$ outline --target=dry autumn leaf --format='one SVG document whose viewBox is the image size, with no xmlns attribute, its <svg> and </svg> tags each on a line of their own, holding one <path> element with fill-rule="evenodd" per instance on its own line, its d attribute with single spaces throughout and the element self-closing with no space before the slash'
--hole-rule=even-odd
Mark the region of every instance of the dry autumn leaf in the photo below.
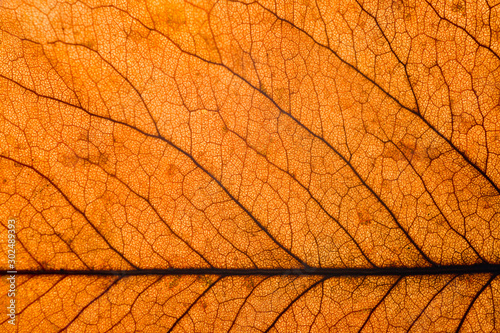
<svg viewBox="0 0 500 333">
<path fill-rule="evenodd" d="M 414 0 L 324 0 L 266 1 L 78 0 L 74 1 L 2 0 L 0 4 L 0 192 L 2 307 L 15 299 L 15 326 L 5 314 L 0 320 L 1 332 L 407 332 L 487 332 L 500 330 L 500 15 L 499 0 L 418 1 Z M 9 236 L 15 228 L 15 298 L 9 295 Z"/>
</svg>

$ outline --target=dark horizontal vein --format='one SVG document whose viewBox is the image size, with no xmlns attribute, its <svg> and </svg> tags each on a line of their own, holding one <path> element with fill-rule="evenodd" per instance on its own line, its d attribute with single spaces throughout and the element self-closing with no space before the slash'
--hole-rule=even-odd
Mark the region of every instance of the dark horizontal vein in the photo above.
<svg viewBox="0 0 500 333">
<path fill-rule="evenodd" d="M 25 164 L 14 159 L 0 154 L 0 157 L 18 164 L 31 170 L 50 183 L 63 197 L 70 206 L 83 217 L 92 228 L 104 241 L 109 247 L 112 250 L 116 253 L 125 261 L 132 267 L 138 269 L 138 267 L 128 260 L 121 252 L 114 248 L 104 236 L 94 225 L 87 217 L 84 212 L 74 205 L 72 201 L 66 195 L 52 180 L 43 174 L 38 170 L 32 166 Z"/>
<path fill-rule="evenodd" d="M 177 268 L 155 269 L 121 270 L 18 270 L 17 275 L 70 275 L 93 276 L 130 276 L 161 275 L 165 276 L 176 275 L 188 276 L 193 275 L 243 276 L 322 276 L 331 277 L 354 276 L 413 276 L 432 275 L 455 274 L 475 274 L 488 273 L 496 275 L 500 273 L 500 264 L 478 264 L 474 265 L 457 265 L 418 267 L 411 268 L 407 267 L 362 268 L 312 268 L 314 267 L 291 269 L 278 268 L 264 269 L 238 269 L 216 268 Z M 8 275 L 7 270 L 0 270 L 0 275 Z"/>
<path fill-rule="evenodd" d="M 264 10 L 271 14 L 279 20 L 288 24 L 292 27 L 303 33 L 318 45 L 324 48 L 336 56 L 339 60 L 371 83 L 388 97 L 396 103 L 403 109 L 418 117 L 427 126 L 447 143 L 451 147 L 470 165 L 484 178 L 485 178 L 490 185 L 500 194 L 500 187 L 488 176 L 484 170 L 470 160 L 468 156 L 462 151 L 447 137 L 443 134 L 425 118 L 424 118 L 420 112 L 415 111 L 411 108 L 405 105 L 381 86 L 373 79 L 353 65 L 342 58 L 339 54 L 329 47 L 317 41 L 306 31 L 298 27 L 286 19 L 279 17 L 278 15 L 257 2 L 252 2 L 252 4 L 256 4 Z M 234 2 L 238 2 L 233 0 L 232 0 Z"/>
<path fill-rule="evenodd" d="M 171 141 L 160 135 L 151 134 L 124 122 L 119 121 L 105 116 L 94 114 L 82 107 L 53 97 L 40 94 L 11 79 L 0 74 L 1 77 L 36 95 L 36 96 L 52 100 L 80 110 L 91 116 L 124 126 L 138 132 L 145 136 L 158 139 L 168 144 L 182 154 L 190 159 L 196 167 L 200 169 L 219 185 L 219 186 L 230 198 L 234 202 L 239 206 L 270 239 L 278 246 L 290 256 L 296 260 L 300 264 L 304 267 L 310 267 L 307 263 L 294 254 L 282 244 L 275 239 L 273 235 L 259 222 L 247 208 L 242 205 L 216 177 L 207 170 L 191 155 L 176 145 Z M 190 244 L 176 234 L 171 230 L 172 232 L 190 248 L 197 253 Z"/>
</svg>

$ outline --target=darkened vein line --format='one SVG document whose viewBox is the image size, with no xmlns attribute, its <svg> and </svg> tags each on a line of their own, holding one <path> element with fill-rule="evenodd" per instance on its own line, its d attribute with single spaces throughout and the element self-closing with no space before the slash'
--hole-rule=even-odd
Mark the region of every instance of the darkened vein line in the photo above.
<svg viewBox="0 0 500 333">
<path fill-rule="evenodd" d="M 312 267 L 300 268 L 260 268 L 256 269 L 234 268 L 170 268 L 148 269 L 122 270 L 70 270 L 66 269 L 52 270 L 25 270 L 21 269 L 17 270 L 17 275 L 70 275 L 93 276 L 118 276 L 127 277 L 149 275 L 160 275 L 167 276 L 178 275 L 182 276 L 203 275 L 234 276 L 312 276 L 316 275 L 333 277 L 350 276 L 412 276 L 435 275 L 466 274 L 481 274 L 488 273 L 496 275 L 500 275 L 500 264 L 484 264 L 466 265 L 452 265 L 417 267 L 402 267 L 362 268 L 316 268 Z M 0 275 L 7 275 L 8 270 L 0 270 Z"/>
<path fill-rule="evenodd" d="M 319 297 L 321 297 L 319 301 L 319 308 L 317 312 L 314 316 L 314 319 L 311 324 L 308 331 L 311 332 L 319 316 L 322 312 L 323 304 L 323 300 L 325 296 L 325 286 L 323 282 L 321 285 L 321 289 L 322 289 L 320 294 L 321 296 Z"/>
<path fill-rule="evenodd" d="M 225 277 L 219 276 L 218 278 L 195 299 L 183 313 L 182 315 L 178 317 L 174 323 L 167 332 L 172 332 L 172 331 L 178 324 L 188 313 L 195 304 L 205 295 L 221 280 Z"/>
<path fill-rule="evenodd" d="M 52 66 L 53 69 L 54 67 L 52 63 L 45 53 L 45 51 L 43 48 L 43 44 L 29 39 L 20 37 L 7 30 L 3 29 L 0 26 L 0 31 L 1 31 L 13 37 L 18 39 L 23 42 L 26 42 L 34 44 L 40 47 L 41 48 L 44 55 L 47 59 L 51 66 Z M 74 93 L 74 91 L 67 83 L 63 78 L 62 82 L 67 89 L 73 93 Z M 77 102 L 80 102 L 76 93 L 73 97 L 79 101 Z M 30 77 L 32 81 L 31 83 L 33 83 L 33 78 L 31 75 Z M 0 77 L 4 77 L 1 75 L 0 73 Z"/>
<path fill-rule="evenodd" d="M 490 283 L 490 285 L 489 288 L 491 296 L 492 303 L 492 307 L 493 309 L 492 313 L 496 313 L 495 299 L 494 297 L 493 288 Z M 495 331 L 497 324 L 497 317 L 495 316 L 493 316 L 494 318 L 493 327 Z"/>
<path fill-rule="evenodd" d="M 100 168 L 104 172 L 111 177 L 115 179 L 125 186 L 129 191 L 146 202 L 163 223 L 168 227 L 168 223 L 165 221 L 156 208 L 149 200 L 133 190 L 127 183 L 123 181 L 115 175 L 106 171 L 102 166 L 87 159 L 84 159 L 89 163 L 95 166 Z M 250 256 L 246 253 L 242 251 L 230 242 L 225 236 L 221 234 L 219 230 L 214 226 L 214 228 L 220 236 L 235 248 L 239 252 L 248 258 L 251 263 L 257 268 L 258 266 Z M 200 252 L 193 248 L 190 249 L 200 256 L 210 267 L 214 267 Z M 169 228 L 169 230 L 178 238 L 182 238 L 175 233 Z M 157 253 L 157 254 L 170 264 L 168 260 L 161 255 Z M 213 223 L 208 217 L 207 219 L 213 227 Z M 194 209 L 199 211 L 195 206 Z M 187 244 L 187 240 L 185 243 Z"/>
<path fill-rule="evenodd" d="M 319 7 L 318 0 L 315 0 L 316 8 L 317 8 L 320 19 L 322 22 L 324 26 L 325 37 L 326 37 L 327 42 L 327 46 L 330 47 L 330 39 L 329 37 L 327 25 L 321 12 L 320 5 Z"/>
<path fill-rule="evenodd" d="M 42 298 L 47 294 L 54 288 L 64 279 L 67 277 L 65 276 L 61 276 L 51 287 L 42 294 L 38 296 L 37 297 L 37 298 L 25 306 L 21 311 L 17 312 L 16 311 L 16 316 L 18 316 L 20 315 L 32 305 L 34 304 Z M 0 324 L 4 324 L 5 322 L 9 320 L 9 317 L 2 322 Z M 20 286 L 18 285 L 17 287 L 19 288 Z"/>
<path fill-rule="evenodd" d="M 400 276 L 392 285 L 387 291 L 384 295 L 379 301 L 371 310 L 363 324 L 358 331 L 359 332 L 361 332 L 364 328 L 377 308 L 381 305 L 391 292 L 399 283 L 404 277 L 405 276 Z"/>
<path fill-rule="evenodd" d="M 117 283 L 123 278 L 121 277 L 117 277 L 104 291 L 86 305 L 82 308 L 79 311 L 73 318 L 66 326 L 59 330 L 59 332 L 61 332 L 65 330 L 91 305 L 98 300 L 103 296 Z"/>
<path fill-rule="evenodd" d="M 407 64 L 402 61 L 392 47 L 392 43 L 391 43 L 383 30 L 380 26 L 376 17 L 366 10 L 359 2 L 359 0 L 355 0 L 358 5 L 361 9 L 363 11 L 372 18 L 376 25 L 380 31 L 392 53 L 396 58 L 401 65 L 403 66 L 408 83 L 414 99 L 418 112 L 420 114 L 420 110 L 417 97 L 413 86 L 410 80 L 410 76 L 407 69 Z"/>
<path fill-rule="evenodd" d="M 310 196 L 318 205 L 325 214 L 331 219 L 336 222 L 336 223 L 352 241 L 366 260 L 374 267 L 376 266 L 369 258 L 365 253 L 359 244 L 354 238 L 341 223 L 326 210 L 319 200 L 315 198 L 308 188 L 304 185 L 287 171 L 278 166 L 269 160 L 267 156 L 263 156 L 268 163 L 287 175 L 307 192 Z M 246 145 L 250 149 L 258 153 L 258 152 L 255 148 L 250 146 L 246 140 L 239 134 L 231 130 L 227 130 L 234 134 L 242 140 Z M 228 127 L 224 120 L 221 115 L 221 118 L 227 129 Z"/>
<path fill-rule="evenodd" d="M 75 206 L 72 202 L 60 188 L 49 178 L 32 166 L 28 165 L 6 156 L 0 154 L 0 158 L 6 159 L 23 166 L 33 171 L 43 178 L 47 180 L 64 198 L 74 210 L 80 214 L 87 222 L 92 228 L 105 242 L 109 247 L 111 249 L 116 253 L 132 267 L 138 270 L 138 267 L 128 260 L 124 255 L 114 248 L 104 236 L 94 225 L 80 209 Z"/>
<path fill-rule="evenodd" d="M 475 253 L 482 262 L 488 262 L 480 254 L 467 238 L 456 230 L 451 224 L 447 217 L 442 211 L 441 207 L 436 202 L 433 194 L 428 190 L 427 185 L 423 179 L 423 178 L 416 170 L 414 166 L 410 160 L 403 152 L 398 145 L 394 144 L 391 139 L 390 143 L 391 142 L 404 157 L 408 164 L 418 177 L 422 183 L 425 190 L 429 195 L 432 201 L 440 213 L 444 218 L 449 227 L 466 242 Z M 385 143 L 387 142 L 381 141 Z"/>
<path fill-rule="evenodd" d="M 265 92 L 261 91 L 261 93 L 265 96 L 284 114 L 288 116 L 300 126 L 313 136 L 318 139 L 325 143 L 335 154 L 341 158 L 356 176 L 360 181 L 363 186 L 368 189 L 371 193 L 381 204 L 390 215 L 396 224 L 401 230 L 407 238 L 422 256 L 428 262 L 433 265 L 437 265 L 437 263 L 432 260 L 416 243 L 405 228 L 401 224 L 392 211 L 385 202 L 366 182 L 350 162 L 326 140 L 313 132 L 303 124 L 290 113 L 288 113 L 281 109 L 274 100 L 271 99 Z M 251 84 L 247 82 L 249 85 Z"/>
<path fill-rule="evenodd" d="M 92 113 L 80 106 L 76 105 L 70 103 L 50 96 L 42 95 L 30 89 L 11 79 L 0 74 L 0 77 L 5 79 L 36 95 L 36 96 L 52 100 L 74 108 L 79 109 L 91 116 L 109 121 L 115 123 L 119 124 L 132 129 L 140 133 L 145 136 L 150 137 L 164 141 L 170 144 L 174 148 L 182 153 L 188 157 L 193 161 L 194 160 L 190 155 L 186 153 L 169 141 L 162 137 L 147 133 L 140 129 L 132 126 L 126 123 L 120 121 L 114 120 L 104 116 L 98 115 Z M 171 229 L 171 228 L 160 216 L 160 218 L 165 224 L 168 229 L 180 240 L 194 252 L 198 254 L 200 258 L 212 266 L 203 256 L 186 241 Z M 84 216 L 85 218 L 93 228 L 97 231 L 96 227 Z M 195 165 L 196 165 L 202 170 L 204 170 L 208 175 L 208 172 L 206 171 L 195 161 Z M 157 213 L 154 207 L 150 204 L 151 208 Z M 138 268 L 136 266 L 131 264 L 134 268 Z M 119 253 L 123 258 L 123 255 L 118 252 Z M 69 199 L 65 197 L 67 200 Z M 240 203 L 236 201 L 238 204 Z"/>
<path fill-rule="evenodd" d="M 48 45 L 53 44 L 60 43 L 66 45 L 77 47 L 81 47 L 86 49 L 90 52 L 95 54 L 104 62 L 113 69 L 114 73 L 115 72 L 134 90 L 144 106 L 155 128 L 157 135 L 161 135 L 156 122 L 147 104 L 144 100 L 142 95 L 135 86 L 131 83 L 129 79 L 125 76 L 111 63 L 106 59 L 98 52 L 87 46 L 82 44 L 71 43 L 59 40 L 47 43 Z"/>
<path fill-rule="evenodd" d="M 418 315 L 412 322 L 410 326 L 408 327 L 407 332 L 410 332 L 412 328 L 417 322 L 419 319 L 437 296 L 441 294 L 445 288 L 449 286 L 459 275 L 455 275 L 455 276 L 445 283 L 443 287 L 438 290 L 427 303 L 423 309 L 422 309 Z"/>
<path fill-rule="evenodd" d="M 463 316 L 455 332 L 458 333 L 461 329 L 463 325 L 468 314 L 472 308 L 477 299 L 479 298 L 482 293 L 491 283 L 497 276 L 497 274 L 493 274 L 490 278 L 484 285 L 476 294 L 473 298 Z"/>
<path fill-rule="evenodd" d="M 361 182 L 383 206 L 391 216 L 395 222 L 405 235 L 407 238 L 422 256 L 426 260 L 433 265 L 438 265 L 424 252 L 423 252 L 406 230 L 402 226 L 392 211 L 383 200 L 366 182 L 348 160 L 326 140 L 320 136 L 313 132 L 296 118 L 292 114 L 285 111 L 269 96 L 263 91 L 259 88 L 254 87 L 251 83 L 244 78 L 235 73 L 225 65 L 221 64 L 213 63 L 201 58 L 198 58 L 204 61 L 223 67 L 246 83 L 255 90 L 260 92 L 264 96 L 272 103 L 273 103 L 278 110 L 289 117 L 295 122 L 309 133 L 314 137 L 325 143 L 331 150 L 341 158 Z"/>
<path fill-rule="evenodd" d="M 123 125 L 139 132 L 144 135 L 164 141 L 187 157 L 201 170 L 214 180 L 227 195 L 258 225 L 260 229 L 264 231 L 270 239 L 289 255 L 304 267 L 310 267 L 307 263 L 294 254 L 276 239 L 253 215 L 253 214 L 240 203 L 218 179 L 207 170 L 192 156 L 169 140 L 164 137 L 159 133 L 156 135 L 147 133 L 126 123 L 103 116 L 94 114 L 90 112 L 81 106 L 74 105 L 68 102 L 40 94 L 26 87 L 15 81 L 0 74 L 0 76 L 14 83 L 27 90 L 32 92 L 38 96 L 47 98 L 79 109 L 83 111 L 89 115 Z M 136 20 L 150 31 L 151 29 L 138 20 L 126 13 L 132 18 Z M 103 7 L 108 7 L 116 9 L 122 12 L 123 11 L 113 6 L 100 6 Z M 36 44 L 40 44 L 40 43 L 26 39 Z M 170 41 L 177 47 L 179 46 L 167 38 Z M 145 108 L 149 110 L 144 101 Z M 94 52 L 98 53 L 97 51 L 93 50 Z"/>
<path fill-rule="evenodd" d="M 31 252 L 24 244 L 22 240 L 20 240 L 16 235 L 16 242 L 18 242 L 30 257 L 33 261 L 37 263 L 37 265 L 43 269 L 44 269 L 43 265 L 42 264 Z M 6 230 L 7 228 L 4 224 L 1 224 Z"/>
<path fill-rule="evenodd" d="M 135 191 L 126 183 L 119 178 L 114 174 L 108 172 L 101 166 L 85 158 L 85 161 L 99 168 L 110 177 L 116 180 L 121 183 L 125 187 L 126 187 L 128 191 L 132 193 L 137 197 L 141 199 L 146 202 L 171 233 L 179 239 L 185 244 L 203 260 L 211 267 L 215 267 L 198 251 L 189 245 L 190 244 L 173 231 L 169 225 L 163 218 L 153 204 L 149 202 L 149 200 L 145 198 L 141 195 Z M 168 259 L 165 258 L 155 250 L 153 248 L 153 252 L 155 253 L 164 260 L 170 265 L 171 265 Z M 134 225 L 134 229 L 139 230 Z"/>
<path fill-rule="evenodd" d="M 48 226 L 52 229 L 53 233 L 61 242 L 65 244 L 68 248 L 78 259 L 87 269 L 91 269 L 87 264 L 81 257 L 80 254 L 73 250 L 73 249 L 70 243 L 64 239 L 62 237 L 55 229 L 47 220 L 45 216 L 44 217 L 43 212 L 41 212 L 32 204 L 32 200 L 25 198 L 22 194 L 17 194 L 20 196 L 28 202 L 28 203 L 33 209 L 35 211 L 43 217 L 43 220 L 45 220 Z M 42 265 L 37 261 L 37 262 L 43 269 L 43 265 Z"/>
<path fill-rule="evenodd" d="M 157 283 L 162 279 L 163 279 L 163 276 L 161 276 L 159 277 L 147 286 L 140 292 L 138 292 L 136 296 L 133 301 L 132 301 L 128 312 L 125 313 L 121 318 L 121 319 L 111 326 L 105 333 L 112 331 L 117 325 L 121 323 L 124 318 L 131 312 L 132 312 L 134 306 L 137 301 L 142 295 L 145 292 L 150 288 Z"/>
<path fill-rule="evenodd" d="M 235 315 L 230 327 L 229 327 L 227 331 L 228 333 L 231 332 L 232 328 L 233 328 L 240 313 L 242 309 L 249 299 L 254 292 L 258 287 L 261 284 L 265 281 L 267 281 L 270 277 L 271 276 L 267 276 L 259 281 L 252 289 L 250 293 L 246 296 L 244 300 L 238 309 L 238 310 Z"/>
<path fill-rule="evenodd" d="M 409 86 L 414 98 L 417 110 L 416 112 L 412 110 L 417 115 L 423 120 L 425 119 L 422 114 L 416 94 L 411 81 L 410 80 L 410 76 L 407 70 L 407 64 L 402 61 L 392 47 L 392 43 L 390 42 L 381 26 L 379 24 L 377 18 L 365 9 L 359 2 L 359 0 L 355 0 L 363 11 L 372 18 L 382 35 L 386 41 L 392 53 L 396 58 L 399 63 L 403 66 Z M 487 172 L 488 161 L 489 155 L 488 149 L 485 164 L 485 170 L 480 169 L 484 172 L 486 176 Z M 463 237 L 480 258 L 484 260 L 470 243 L 465 237 Z M 432 8 L 441 19 L 448 21 L 449 20 L 441 18 L 437 12 L 431 4 L 426 0 L 427 4 Z M 446 83 L 446 79 L 440 66 L 437 66 L 439 69 Z M 427 125 L 432 129 L 439 134 L 438 130 L 433 128 L 433 126 Z M 472 36 L 471 36 L 475 41 L 478 45 L 483 46 Z M 450 146 L 456 150 L 456 151 L 461 152 L 453 145 Z M 491 50 L 495 55 L 500 61 L 500 57 Z M 474 89 L 475 97 L 478 98 L 477 94 Z M 448 92 L 449 94 L 449 87 L 450 86 L 446 85 Z M 471 161 L 467 161 L 472 165 L 475 166 Z M 451 102 L 450 104 L 450 111 L 451 109 Z M 487 141 L 487 138 L 484 139 Z"/>
<path fill-rule="evenodd" d="M 208 217 L 204 211 L 200 211 L 198 208 L 194 207 L 194 209 L 200 212 L 206 216 L 207 220 L 214 229 L 219 236 L 229 244 L 238 252 L 244 256 L 252 263 L 255 268 L 258 268 L 258 266 L 249 254 L 239 248 L 234 244 L 233 244 L 231 240 L 226 237 L 214 224 L 210 218 L 208 218 Z"/>
<path fill-rule="evenodd" d="M 489 51 L 493 54 L 493 56 L 500 60 L 500 56 L 489 46 L 483 44 L 479 42 L 479 40 L 473 35 L 464 27 L 461 26 L 456 23 L 445 17 L 441 16 L 431 3 L 427 0 L 425 0 L 425 1 L 429 7 L 433 10 L 438 18 L 443 21 L 448 22 L 448 23 L 465 32 L 478 46 L 483 48 Z M 490 29 L 491 29 L 491 20 L 489 23 Z M 490 31 L 490 39 L 491 37 L 491 30 Z M 491 12 L 491 7 L 490 9 L 490 14 Z"/>
<path fill-rule="evenodd" d="M 420 113 L 415 111 L 409 107 L 404 105 L 400 101 L 367 75 L 353 65 L 342 58 L 340 56 L 337 52 L 330 48 L 315 40 L 309 33 L 298 27 L 286 19 L 280 17 L 276 14 L 263 6 L 257 2 L 253 2 L 250 4 L 256 4 L 274 16 L 279 20 L 286 23 L 306 35 L 318 45 L 329 51 L 333 54 L 343 63 L 358 73 L 370 82 L 388 97 L 398 104 L 403 109 L 408 111 L 420 119 L 427 126 L 447 143 L 451 147 L 470 165 L 494 188 L 500 195 L 500 188 L 479 166 L 472 162 L 466 154 L 456 147 L 454 143 L 437 129 L 435 126 L 431 125 L 427 119 L 423 117 Z M 189 55 L 191 53 L 181 50 Z M 206 61 L 208 61 L 198 56 L 197 57 Z M 240 77 L 237 73 L 233 75 Z M 238 2 L 233 0 L 231 1 Z M 175 43 L 169 39 L 173 43 Z"/>
<path fill-rule="evenodd" d="M 384 207 L 395 221 L 395 222 L 422 257 L 432 265 L 439 265 L 435 262 L 423 252 L 408 233 L 401 225 L 392 211 L 388 207 L 387 205 L 364 180 L 345 157 L 338 152 L 331 144 L 324 139 L 313 132 L 303 124 L 300 122 L 290 113 L 285 112 L 273 99 L 260 89 L 255 87 L 247 80 L 245 78 L 234 72 L 224 64 L 211 61 L 195 54 L 183 50 L 180 46 L 167 36 L 159 31 L 152 29 L 142 22 L 125 11 L 114 6 L 108 5 L 106 6 L 100 6 L 95 8 L 105 8 L 109 7 L 124 13 L 142 25 L 148 30 L 157 32 L 157 33 L 165 38 L 183 53 L 191 56 L 209 64 L 224 68 L 233 75 L 237 77 L 255 90 L 262 94 L 267 99 L 282 113 L 288 116 L 313 136 L 324 142 L 328 147 L 338 155 L 355 174 L 361 182 Z M 279 246 L 300 263 L 305 266 L 309 266 L 308 265 L 285 248 L 255 219 L 256 223 Z M 397 100 L 380 87 L 379 88 L 386 94 L 404 108 Z M 339 57 L 340 60 L 355 70 L 357 69 Z M 366 78 L 375 85 L 378 86 L 377 84 L 360 72 Z M 248 213 L 248 212 L 238 201 L 234 201 L 239 205 Z M 189 155 L 186 155 L 194 161 L 196 165 L 200 165 Z M 221 184 L 216 178 L 212 178 L 218 183 Z M 233 198 L 223 186 L 222 188 Z M 331 51 L 338 57 L 338 56 L 332 49 Z M 310 37 L 305 31 L 303 33 Z M 317 43 L 323 47 L 326 47 L 319 43 Z M 163 138 L 166 142 L 171 142 L 169 141 Z M 208 172 L 202 169 L 212 177 Z"/>
<path fill-rule="evenodd" d="M 282 316 L 291 308 L 293 304 L 299 300 L 303 296 L 318 285 L 318 284 L 322 283 L 328 279 L 327 277 L 324 277 L 311 285 L 293 299 L 278 315 L 275 319 L 264 332 L 266 333 L 270 331 L 275 325 Z"/>
</svg>

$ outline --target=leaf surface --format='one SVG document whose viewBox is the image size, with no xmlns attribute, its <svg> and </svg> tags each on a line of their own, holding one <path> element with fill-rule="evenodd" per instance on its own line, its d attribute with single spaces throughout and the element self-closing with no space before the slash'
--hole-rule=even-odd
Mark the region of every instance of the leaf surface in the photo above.
<svg viewBox="0 0 500 333">
<path fill-rule="evenodd" d="M 7 274 L 7 220 L 16 219 L 18 332 L 202 332 L 449 331 L 486 332 L 499 330 L 500 215 L 500 5 L 491 1 L 247 1 L 96 1 L 56 2 L 7 0 L 0 4 L 0 170 L 1 269 Z M 4 317 L 1 324 L 6 332 L 14 329 Z M 4 277 L 2 290 L 9 290 Z"/>
</svg>

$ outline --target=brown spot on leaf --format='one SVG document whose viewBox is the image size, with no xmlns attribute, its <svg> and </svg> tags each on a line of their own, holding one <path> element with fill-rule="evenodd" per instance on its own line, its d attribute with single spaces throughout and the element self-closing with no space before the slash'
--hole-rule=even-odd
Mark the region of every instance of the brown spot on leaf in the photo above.
<svg viewBox="0 0 500 333">
<path fill-rule="evenodd" d="M 476 122 L 473 116 L 469 114 L 464 112 L 459 115 L 453 116 L 454 126 L 455 129 L 459 131 L 459 133 L 463 134 L 467 134 L 472 127 L 476 125 Z"/>
<path fill-rule="evenodd" d="M 371 222 L 371 216 L 368 211 L 362 210 L 357 212 L 358 218 L 359 223 L 362 225 L 369 225 Z"/>
<path fill-rule="evenodd" d="M 455 12 L 463 12 L 465 9 L 465 1 L 463 0 L 453 0 L 451 7 L 452 11 Z"/>
<path fill-rule="evenodd" d="M 439 157 L 441 154 L 440 150 L 436 148 L 430 147 L 428 148 L 427 149 L 427 155 L 429 158 L 429 159 L 433 160 Z"/>
<path fill-rule="evenodd" d="M 499 89 L 498 8 L 493 2 L 391 0 L 387 1 L 184 1 L 178 0 L 55 2 L 33 1 L 2 1 L 0 7 L 0 210 L 2 252 L 8 250 L 8 217 L 16 215 L 19 303 L 16 329 L 20 332 L 99 331 L 269 332 L 420 331 L 495 331 L 500 289 L 497 274 L 500 261 Z M 12 326 L 4 319 L 0 331 L 11 332 Z M 4 273 L 8 268 L 5 255 L 0 264 Z M 54 274 L 63 269 L 71 274 Z"/>
</svg>

